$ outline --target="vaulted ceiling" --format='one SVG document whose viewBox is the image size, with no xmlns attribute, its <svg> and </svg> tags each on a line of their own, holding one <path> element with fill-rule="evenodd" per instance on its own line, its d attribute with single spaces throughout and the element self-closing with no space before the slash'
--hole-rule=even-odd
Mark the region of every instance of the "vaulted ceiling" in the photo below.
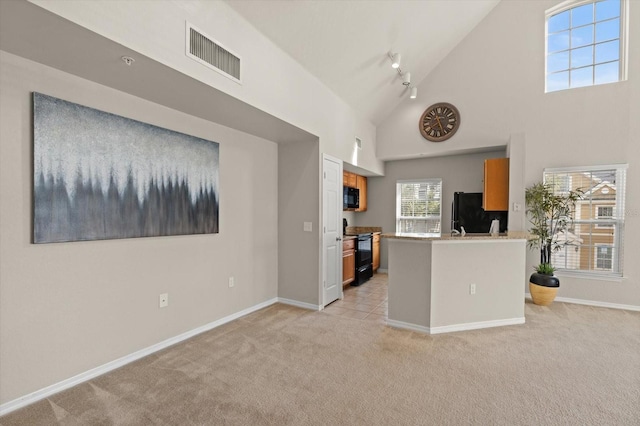
<svg viewBox="0 0 640 426">
<path fill-rule="evenodd" d="M 412 85 L 418 85 L 501 0 L 226 0 L 229 5 L 363 116 L 376 125 L 383 121 L 408 94 L 400 76 L 390 67 L 389 51 L 402 53 L 401 70 L 411 72 Z M 218 123 L 279 142 L 305 140 L 312 135 L 250 107 L 254 120 L 241 120 L 252 125 L 238 123 L 239 113 L 228 105 L 237 104 L 237 108 L 244 108 L 243 103 L 212 89 L 202 90 L 202 84 L 150 59 L 146 67 L 139 66 L 148 59 L 138 55 L 138 68 L 161 73 L 174 74 L 174 90 L 192 94 L 186 103 L 164 86 L 162 91 L 153 86 L 153 81 L 166 81 L 167 75 L 153 80 L 142 74 L 133 79 L 130 71 L 119 62 L 111 67 L 104 65 L 104 52 L 112 50 L 116 56 L 126 53 L 124 47 L 25 1 L 1 1 L 0 49 L 16 54 L 185 112 L 208 119 L 213 115 Z M 215 107 L 219 96 L 225 98 L 225 109 Z"/>
<path fill-rule="evenodd" d="M 294 0 L 227 0 L 228 4 L 267 37 L 313 74 L 336 94 L 377 126 L 409 94 L 400 77 L 391 67 L 387 52 L 399 52 L 402 56 L 401 70 L 410 72 L 412 85 L 418 85 L 501 0 Z"/>
</svg>

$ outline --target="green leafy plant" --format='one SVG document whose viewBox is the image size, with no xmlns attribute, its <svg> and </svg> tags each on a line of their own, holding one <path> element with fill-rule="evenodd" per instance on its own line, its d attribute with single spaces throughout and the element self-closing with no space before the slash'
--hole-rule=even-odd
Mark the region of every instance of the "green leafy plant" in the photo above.
<svg viewBox="0 0 640 426">
<path fill-rule="evenodd" d="M 542 263 L 533 268 L 535 269 L 537 273 L 547 275 L 553 275 L 555 268 L 549 263 Z"/>
<path fill-rule="evenodd" d="M 577 201 L 581 198 L 583 191 L 579 189 L 575 190 L 570 190 L 561 194 L 554 194 L 551 185 L 538 182 L 525 190 L 525 200 L 531 225 L 530 232 L 532 237 L 528 242 L 529 248 L 540 249 L 540 265 L 536 268 L 540 274 L 540 270 L 552 271 L 545 274 L 552 275 L 554 270 L 551 264 L 551 253 L 560 249 L 566 244 L 566 239 L 562 241 L 558 239 L 559 233 L 567 230 L 568 226 L 572 221 L 572 215 Z"/>
</svg>

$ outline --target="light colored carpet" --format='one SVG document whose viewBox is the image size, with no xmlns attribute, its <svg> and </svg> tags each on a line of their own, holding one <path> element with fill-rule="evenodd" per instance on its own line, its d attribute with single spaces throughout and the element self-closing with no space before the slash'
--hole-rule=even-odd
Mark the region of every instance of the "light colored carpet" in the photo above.
<svg viewBox="0 0 640 426">
<path fill-rule="evenodd" d="M 266 425 L 640 425 L 640 313 L 554 302 L 549 308 L 526 304 L 526 324 L 432 336 L 390 328 L 381 324 L 276 304 L 1 418 L 1 425 Z"/>
</svg>

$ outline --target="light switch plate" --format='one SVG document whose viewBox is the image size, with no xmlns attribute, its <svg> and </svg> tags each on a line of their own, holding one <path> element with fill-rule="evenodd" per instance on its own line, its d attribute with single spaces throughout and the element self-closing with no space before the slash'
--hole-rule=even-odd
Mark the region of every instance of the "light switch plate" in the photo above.
<svg viewBox="0 0 640 426">
<path fill-rule="evenodd" d="M 306 232 L 312 232 L 312 222 L 304 222 L 303 226 L 303 230 Z"/>
</svg>

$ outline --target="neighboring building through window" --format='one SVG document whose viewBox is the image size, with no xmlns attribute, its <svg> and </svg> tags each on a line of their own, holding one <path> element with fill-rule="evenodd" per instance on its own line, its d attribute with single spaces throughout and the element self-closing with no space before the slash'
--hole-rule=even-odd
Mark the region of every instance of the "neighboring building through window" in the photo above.
<svg viewBox="0 0 640 426">
<path fill-rule="evenodd" d="M 595 250 L 596 260 L 595 258 L 596 269 L 608 271 L 612 270 L 613 264 L 613 247 L 608 245 L 596 245 L 596 252 Z"/>
<path fill-rule="evenodd" d="M 421 234 L 428 233 L 440 234 L 441 230 L 441 199 L 442 179 L 422 179 L 424 180 L 397 181 L 396 206 L 396 233 L 417 233 Z"/>
<path fill-rule="evenodd" d="M 626 165 L 615 165 L 611 166 L 583 167 L 560 169 L 544 169 L 544 182 L 550 185 L 556 194 L 561 194 L 569 189 L 573 190 L 580 189 L 584 193 L 577 203 L 572 217 L 573 221 L 568 230 L 555 236 L 557 239 L 566 243 L 562 250 L 552 253 L 552 264 L 560 270 L 605 276 L 622 276 L 623 268 L 622 256 L 624 229 L 624 205 Z M 557 189 L 564 186 L 556 183 L 570 181 L 572 186 L 563 190 Z"/>
<path fill-rule="evenodd" d="M 607 221 L 613 219 L 613 212 L 614 206 L 596 206 L 596 219 Z M 611 224 L 604 222 L 606 223 L 597 223 L 595 228 L 600 228 L 611 227 Z"/>
<path fill-rule="evenodd" d="M 589 86 L 620 81 L 625 79 L 626 42 L 625 38 L 626 18 L 626 0 L 569 0 L 547 11 L 546 28 L 546 92 L 550 92 L 578 87 Z"/>
</svg>

